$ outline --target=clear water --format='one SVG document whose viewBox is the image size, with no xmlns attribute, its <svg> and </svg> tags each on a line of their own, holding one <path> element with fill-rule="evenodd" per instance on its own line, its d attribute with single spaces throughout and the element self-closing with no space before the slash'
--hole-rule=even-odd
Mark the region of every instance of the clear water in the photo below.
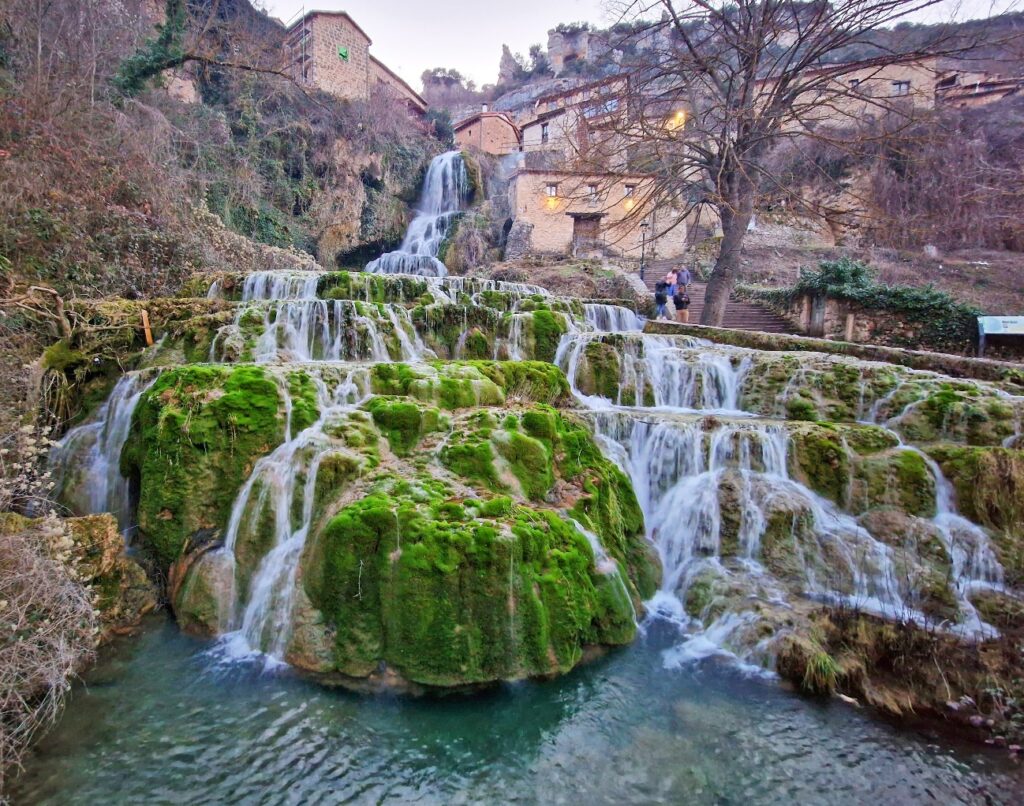
<svg viewBox="0 0 1024 806">
<path fill-rule="evenodd" d="M 810 701 L 712 662 L 669 670 L 662 655 L 677 639 L 654 633 L 557 681 L 508 685 L 484 694 L 440 699 L 358 694 L 323 688 L 288 672 L 262 673 L 253 664 L 219 666 L 209 653 L 211 644 L 181 635 L 173 623 L 154 618 L 140 639 L 119 643 L 76 691 L 59 725 L 43 741 L 10 794 L 14 803 L 379 803 L 684 803 L 689 804 L 1014 803 L 1024 789 L 1024 775 L 1001 753 L 961 748 L 893 728 L 841 703 Z"/>
</svg>

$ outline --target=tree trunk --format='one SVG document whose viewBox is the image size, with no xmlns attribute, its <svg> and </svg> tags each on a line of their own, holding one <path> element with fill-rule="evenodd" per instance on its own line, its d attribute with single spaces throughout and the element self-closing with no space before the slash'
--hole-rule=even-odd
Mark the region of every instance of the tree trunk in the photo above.
<svg viewBox="0 0 1024 806">
<path fill-rule="evenodd" d="M 752 198 L 740 199 L 737 206 L 720 206 L 720 213 L 723 236 L 718 257 L 706 288 L 704 305 L 700 324 L 705 325 L 722 327 L 729 298 L 737 279 L 739 273 L 742 244 L 752 216 Z"/>
</svg>

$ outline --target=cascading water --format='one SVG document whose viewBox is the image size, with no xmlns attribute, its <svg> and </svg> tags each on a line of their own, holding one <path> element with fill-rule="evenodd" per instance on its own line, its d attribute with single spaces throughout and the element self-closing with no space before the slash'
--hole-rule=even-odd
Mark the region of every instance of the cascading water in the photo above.
<svg viewBox="0 0 1024 806">
<path fill-rule="evenodd" d="M 434 158 L 428 168 L 422 193 L 413 219 L 399 248 L 370 262 L 364 270 L 370 273 L 418 275 L 440 277 L 447 275 L 447 268 L 437 257 L 442 243 L 449 232 L 453 221 L 460 212 L 467 199 L 469 183 L 465 165 L 460 151 L 451 151 Z"/>
<path fill-rule="evenodd" d="M 246 657 L 256 653 L 263 653 L 271 663 L 280 662 L 286 651 L 296 590 L 299 560 L 313 522 L 318 474 L 322 461 L 332 453 L 344 453 L 344 446 L 328 433 L 330 427 L 349 414 L 368 396 L 365 379 L 360 383 L 360 370 L 354 370 L 332 391 L 319 379 L 317 385 L 319 416 L 314 423 L 296 434 L 287 433 L 285 442 L 259 460 L 233 504 L 223 546 L 210 560 L 222 566 L 218 577 L 230 579 L 229 608 L 222 615 L 222 627 L 225 631 L 221 644 L 230 658 Z M 269 549 L 250 576 L 246 592 L 238 589 L 236 549 L 240 533 L 245 528 L 252 529 L 265 505 L 273 512 L 273 534 Z M 300 513 L 298 519 L 294 517 L 297 501 Z"/>
<path fill-rule="evenodd" d="M 683 337 L 632 335 L 629 319 L 588 313 L 587 319 L 600 332 L 582 331 L 564 336 L 555 360 L 565 371 L 576 399 L 588 410 L 603 449 L 631 479 L 645 518 L 647 532 L 663 563 L 663 580 L 659 591 L 648 605 L 654 616 L 678 625 L 687 635 L 681 647 L 666 655 L 666 664 L 722 652 L 761 664 L 771 661 L 757 608 L 788 607 L 794 588 L 810 599 L 838 604 L 890 619 L 923 625 L 936 623 L 919 608 L 914 582 L 893 548 L 871 535 L 856 519 L 791 476 L 789 453 L 790 436 L 784 423 L 749 419 L 760 412 L 743 410 L 744 387 L 752 367 L 751 352 Z M 968 599 L 973 590 L 1002 590 L 1002 571 L 986 532 L 955 512 L 952 488 L 935 461 L 895 437 L 899 450 L 912 450 L 922 455 L 936 487 L 936 513 L 932 521 L 950 555 L 960 621 L 945 628 L 971 639 L 993 633 Z M 747 592 L 756 610 L 727 610 L 706 620 L 685 611 L 690 587 L 708 578 Z M 780 580 L 761 563 L 762 539 L 789 512 L 789 536 L 798 563 Z M 609 346 L 615 346 L 618 375 L 616 400 L 580 389 L 580 378 L 592 378 Z M 900 392 L 902 381 L 868 405 L 865 401 L 865 382 L 861 380 L 857 419 L 876 422 Z M 780 397 L 783 414 L 805 373 L 802 367 L 795 370 Z M 898 424 L 907 411 L 888 415 L 888 424 Z"/>
<path fill-rule="evenodd" d="M 51 452 L 49 464 L 60 473 L 57 481 L 58 495 L 67 494 L 75 499 L 76 508 L 83 513 L 111 512 L 115 515 L 122 533 L 129 537 L 134 524 L 128 479 L 120 474 L 120 455 L 128 436 L 135 409 L 144 392 L 156 381 L 153 373 L 130 373 L 121 377 L 106 401 L 89 421 L 70 430 Z M 76 477 L 73 484 L 69 475 L 73 473 Z"/>
<path fill-rule="evenodd" d="M 584 308 L 585 322 L 596 331 L 603 332 L 623 332 L 642 331 L 644 324 L 644 319 L 628 308 L 621 306 L 597 303 L 585 303 Z"/>
<path fill-rule="evenodd" d="M 713 348 L 712 343 L 699 339 L 677 338 L 630 333 L 631 327 L 626 338 L 616 337 L 622 346 L 618 349 L 619 374 L 617 398 L 613 401 L 601 401 L 581 391 L 577 385 L 581 364 L 588 360 L 588 348 L 591 344 L 607 342 L 603 332 L 585 332 L 567 335 L 560 344 L 554 361 L 565 371 L 576 397 L 593 409 L 607 403 L 626 405 L 625 394 L 631 394 L 635 405 L 643 405 L 647 399 L 654 408 L 684 411 L 714 411 L 740 413 L 740 395 L 744 378 L 750 367 L 750 357 L 741 350 L 728 352 Z M 618 324 L 606 319 L 607 324 Z"/>
<path fill-rule="evenodd" d="M 246 278 L 240 306 L 233 324 L 220 330 L 211 344 L 209 358 L 210 362 L 225 361 L 230 348 L 235 350 L 246 322 L 256 318 L 260 319 L 259 335 L 252 350 L 252 359 L 261 364 L 277 360 L 303 361 L 393 360 L 384 336 L 393 334 L 397 338 L 398 360 L 411 361 L 432 357 L 417 335 L 406 307 L 396 303 L 377 305 L 349 300 L 331 300 L 318 297 L 318 284 L 323 275 L 319 273 L 287 273 L 266 271 L 253 273 Z"/>
<path fill-rule="evenodd" d="M 296 577 L 305 541 L 316 518 L 316 481 L 321 462 L 345 449 L 332 434 L 341 419 L 366 414 L 355 410 L 368 391 L 365 370 L 329 367 L 332 362 L 403 360 L 411 363 L 434 357 L 437 331 L 444 330 L 446 357 L 465 357 L 472 327 L 493 326 L 487 354 L 514 359 L 534 359 L 534 310 L 549 308 L 567 328 L 555 354 L 608 455 L 629 475 L 664 570 L 663 581 L 648 610 L 680 629 L 686 637 L 674 660 L 725 651 L 758 663 L 769 662 L 763 609 L 785 611 L 801 599 L 843 603 L 891 619 L 926 622 L 904 561 L 837 504 L 805 486 L 793 471 L 791 424 L 778 419 L 813 381 L 818 366 L 789 368 L 781 392 L 762 400 L 753 391 L 765 370 L 765 354 L 691 338 L 642 334 L 642 320 L 625 307 L 586 302 L 581 321 L 564 312 L 573 309 L 536 286 L 466 278 L 289 272 L 254 272 L 241 283 L 218 281 L 216 295 L 226 300 L 240 287 L 235 324 L 222 328 L 210 350 L 210 361 L 313 362 L 304 370 L 317 381 L 317 421 L 295 434 L 287 369 L 269 369 L 284 398 L 286 440 L 258 462 L 236 497 L 222 547 L 197 560 L 215 566 L 211 574 L 221 602 L 222 648 L 230 658 L 258 653 L 278 662 L 286 656 L 296 599 Z M 950 628 L 967 636 L 990 633 L 970 601 L 973 592 L 1002 589 L 1002 571 L 986 532 L 956 513 L 951 485 L 933 460 L 921 453 L 935 483 L 936 514 L 928 517 L 950 555 L 959 623 Z M 97 419 L 64 438 L 57 462 L 88 452 L 85 511 L 115 510 L 126 519 L 127 483 L 116 470 L 133 411 L 146 385 L 141 374 L 125 377 Z M 871 367 L 860 366 L 855 419 L 899 427 L 921 408 L 926 394 L 916 387 L 927 372 L 870 386 Z M 726 610 L 696 607 L 692 593 L 718 584 L 745 593 Z M 269 532 L 258 562 L 237 563 L 240 542 L 262 525 Z M 765 557 L 779 537 L 780 519 L 796 560 L 781 571 Z M 615 565 L 597 537 L 583 528 L 600 571 L 611 573 Z M 849 489 L 835 500 L 852 512 L 855 496 L 851 474 Z M 487 306 L 490 318 L 469 319 L 472 305 Z M 902 443 L 896 450 L 918 450 Z"/>
</svg>

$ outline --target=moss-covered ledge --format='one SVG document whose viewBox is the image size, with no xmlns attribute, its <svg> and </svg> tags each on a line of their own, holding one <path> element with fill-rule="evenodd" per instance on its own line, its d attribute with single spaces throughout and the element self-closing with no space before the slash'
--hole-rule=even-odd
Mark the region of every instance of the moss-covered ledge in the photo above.
<svg viewBox="0 0 1024 806">
<path fill-rule="evenodd" d="M 647 321 L 644 333 L 664 335 L 685 335 L 708 339 L 718 343 L 769 351 L 819 352 L 895 364 L 913 369 L 938 372 L 955 377 L 1002 383 L 1016 393 L 1024 393 L 1024 364 L 938 353 L 830 340 L 803 336 L 720 328 L 694 324 L 684 324 L 662 321 Z"/>
</svg>

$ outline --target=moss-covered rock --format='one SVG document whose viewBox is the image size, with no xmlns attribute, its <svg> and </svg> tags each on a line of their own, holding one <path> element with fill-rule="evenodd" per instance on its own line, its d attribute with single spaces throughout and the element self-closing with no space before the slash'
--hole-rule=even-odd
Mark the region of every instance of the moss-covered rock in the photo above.
<svg viewBox="0 0 1024 806">
<path fill-rule="evenodd" d="M 386 663 L 406 680 L 430 686 L 464 685 L 566 672 L 581 660 L 585 646 L 627 643 L 635 633 L 632 603 L 617 577 L 597 571 L 587 539 L 554 513 L 506 503 L 498 508 L 451 500 L 451 489 L 434 480 L 381 479 L 371 493 L 340 511 L 310 546 L 304 559 L 303 584 L 311 605 L 320 612 L 334 646 L 333 671 L 348 677 L 365 677 Z M 303 636 L 297 636 L 288 654 L 294 659 L 304 657 Z"/>
<path fill-rule="evenodd" d="M 928 448 L 929 455 L 935 460 L 954 487 L 957 507 L 965 517 L 991 530 L 999 558 L 1007 572 L 1008 582 L 1013 585 L 1024 583 L 1024 451 L 997 447 L 969 447 L 949 445 L 936 445 Z"/>
<path fill-rule="evenodd" d="M 165 567 L 176 559 L 189 537 L 201 530 L 225 527 L 236 492 L 251 472 L 255 461 L 282 441 L 284 432 L 279 388 L 262 367 L 188 366 L 166 371 L 143 396 L 135 412 L 132 429 L 121 458 L 121 472 L 136 483 L 139 494 L 138 518 L 140 543 Z"/>
</svg>

